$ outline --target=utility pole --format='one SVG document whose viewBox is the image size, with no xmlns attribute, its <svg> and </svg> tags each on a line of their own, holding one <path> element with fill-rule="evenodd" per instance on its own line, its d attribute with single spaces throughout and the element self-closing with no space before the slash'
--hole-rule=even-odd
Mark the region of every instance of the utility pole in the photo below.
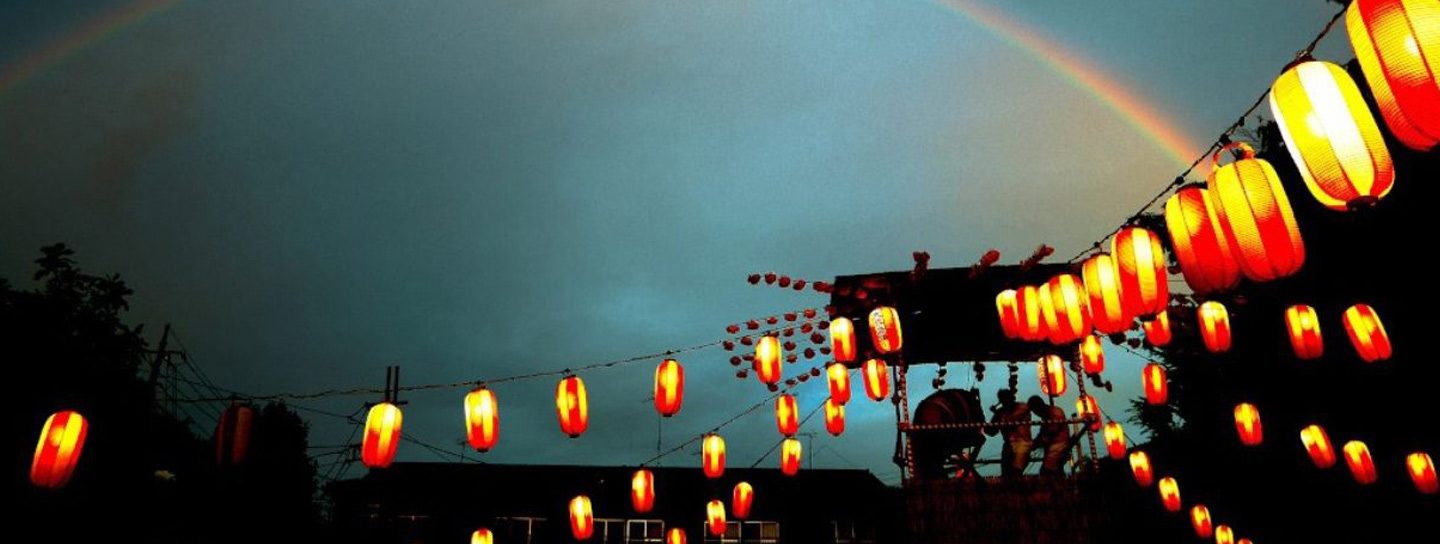
<svg viewBox="0 0 1440 544">
<path fill-rule="evenodd" d="M 170 324 L 166 323 L 154 357 L 151 364 L 148 382 L 152 395 L 157 385 L 162 365 L 168 361 L 169 352 L 167 351 L 168 339 L 171 328 Z"/>
</svg>

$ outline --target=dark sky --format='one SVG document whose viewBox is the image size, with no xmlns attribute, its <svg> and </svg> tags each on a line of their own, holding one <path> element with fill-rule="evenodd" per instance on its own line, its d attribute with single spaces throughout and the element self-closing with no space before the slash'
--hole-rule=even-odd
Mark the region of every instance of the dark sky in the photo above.
<svg viewBox="0 0 1440 544">
<path fill-rule="evenodd" d="M 136 291 L 131 318 L 154 335 L 171 322 L 193 357 L 220 385 L 255 393 L 381 385 L 384 365 L 402 364 L 407 383 L 460 381 L 580 365 L 719 339 L 730 322 L 823 303 L 819 296 L 750 287 L 745 275 L 770 269 L 806 278 L 908 268 L 911 250 L 930 250 L 934 266 L 964 266 L 992 246 L 1012 262 L 1043 241 L 1068 256 L 1106 232 L 1180 170 L 1165 152 L 1064 76 L 943 3 L 912 0 L 873 2 L 208 2 L 193 0 L 118 30 L 0 93 L 0 275 L 24 286 L 39 246 L 64 240 L 89 270 L 121 273 Z M 1162 110 L 1193 140 L 1207 141 L 1237 116 L 1337 8 L 1321 0 L 1168 2 L 990 4 L 1010 18 L 1096 64 Z M 586 373 L 593 408 L 591 431 L 579 440 L 564 439 L 555 423 L 552 379 L 500 385 L 502 441 L 487 461 L 634 464 L 655 452 L 655 415 L 647 400 L 652 364 Z M 706 429 L 768 394 L 752 379 L 738 382 L 720 349 L 688 355 L 686 408 L 663 428 L 667 446 Z M 128 1 L 58 1 L 0 3 L 0 71 Z M 892 483 L 893 413 L 862 398 L 853 402 L 843 438 L 816 438 L 816 466 L 865 466 Z M 422 439 L 452 446 L 461 436 L 461 390 L 413 394 L 405 427 Z M 726 429 L 732 463 L 748 465 L 777 438 L 767 409 Z M 1139 361 L 1110 353 L 1117 393 L 1099 398 L 1112 411 L 1137 392 Z M 337 443 L 350 429 L 331 420 L 315 419 L 314 443 Z M 307 404 L 348 413 L 368 399 L 351 397 Z M 1348 59 L 1348 43 L 1336 32 L 1320 56 Z M 824 400 L 823 384 L 800 388 L 802 410 Z M 993 366 L 984 385 L 987 400 L 1005 382 L 1003 367 Z M 952 366 L 950 385 L 969 386 L 968 371 Z M 932 370 L 921 369 L 915 379 L 926 393 Z M 434 459 L 406 445 L 402 459 Z M 696 456 L 675 455 L 669 464 L 698 464 Z M 1021 393 L 1036 388 L 1027 366 Z"/>
</svg>

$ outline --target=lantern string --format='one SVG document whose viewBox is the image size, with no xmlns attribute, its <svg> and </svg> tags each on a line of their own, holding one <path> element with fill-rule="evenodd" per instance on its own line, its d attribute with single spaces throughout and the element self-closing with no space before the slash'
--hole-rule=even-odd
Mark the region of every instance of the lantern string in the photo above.
<svg viewBox="0 0 1440 544">
<path fill-rule="evenodd" d="M 1202 163 L 1229 142 L 1230 137 L 1244 125 L 1246 120 L 1258 109 L 1270 92 L 1267 86 L 1238 119 L 1226 128 L 1215 141 L 1204 152 L 1191 162 L 1189 166 L 1122 223 L 1096 241 L 1089 247 L 1082 250 L 1065 262 L 1072 265 L 1082 258 L 1101 249 L 1103 243 L 1129 225 L 1134 223 L 1158 202 L 1186 183 L 1186 178 Z M 1299 60 L 1310 56 L 1315 48 L 1331 31 L 1339 20 L 1347 11 L 1343 6 L 1322 28 L 1318 34 L 1301 50 L 1296 54 L 1293 60 Z"/>
<path fill-rule="evenodd" d="M 704 439 L 706 435 L 717 433 L 723 428 L 754 412 L 764 406 L 771 403 L 782 395 L 796 388 L 806 382 L 786 380 L 787 384 L 775 392 L 741 412 L 718 424 L 705 433 L 694 436 L 667 450 L 657 454 L 642 462 L 639 466 L 648 466 L 663 458 L 680 451 L 687 447 Z M 812 371 L 821 370 L 822 366 L 817 366 L 795 376 L 808 374 Z"/>
<path fill-rule="evenodd" d="M 785 440 L 793 437 L 783 437 L 771 445 L 763 454 L 750 464 L 748 468 L 755 468 L 783 444 Z M 799 430 L 803 428 L 805 424 L 823 408 L 830 398 L 828 396 L 815 406 L 808 414 L 804 416 L 796 427 L 797 431 L 796 434 L 799 434 Z"/>
</svg>

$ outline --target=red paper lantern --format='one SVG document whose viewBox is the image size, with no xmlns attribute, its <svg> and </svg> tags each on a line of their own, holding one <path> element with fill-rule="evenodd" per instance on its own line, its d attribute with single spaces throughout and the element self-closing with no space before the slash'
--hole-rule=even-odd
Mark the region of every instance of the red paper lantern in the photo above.
<svg viewBox="0 0 1440 544">
<path fill-rule="evenodd" d="M 1041 392 L 1050 396 L 1059 396 L 1065 393 L 1067 386 L 1064 361 L 1058 355 L 1045 355 L 1039 361 L 1037 367 Z"/>
<path fill-rule="evenodd" d="M 845 426 L 845 406 L 832 398 L 826 400 L 824 407 L 826 428 L 829 433 L 834 436 L 839 436 L 844 432 Z"/>
<path fill-rule="evenodd" d="M 1304 360 L 1316 359 L 1322 356 L 1324 346 L 1319 321 L 1314 308 L 1309 305 L 1291 305 L 1285 312 L 1285 320 L 1291 346 L 1297 358 Z"/>
<path fill-rule="evenodd" d="M 653 472 L 643 468 L 636 471 L 632 477 L 632 483 L 631 494 L 632 506 L 637 513 L 647 513 L 653 508 L 655 500 L 654 479 Z"/>
<path fill-rule="evenodd" d="M 754 491 L 751 485 L 743 481 L 735 485 L 732 494 L 732 505 L 731 510 L 733 515 L 736 519 L 743 520 L 749 517 L 754 496 Z"/>
<path fill-rule="evenodd" d="M 1207 539 L 1211 537 L 1213 533 L 1212 521 L 1208 507 L 1202 504 L 1197 504 L 1190 509 L 1190 515 L 1192 526 L 1198 538 Z"/>
<path fill-rule="evenodd" d="M 1101 253 L 1088 258 L 1082 265 L 1082 276 L 1087 295 L 1087 306 L 1094 329 L 1104 334 L 1114 334 L 1124 332 L 1132 326 L 1134 315 L 1128 313 L 1122 301 L 1120 293 L 1120 281 L 1114 260 L 1109 254 Z"/>
<path fill-rule="evenodd" d="M 827 378 L 830 394 L 830 398 L 837 403 L 842 405 L 848 402 L 851 396 L 850 377 L 849 370 L 844 364 L 838 363 L 833 363 L 827 366 Z"/>
<path fill-rule="evenodd" d="M 1142 322 L 1142 326 L 1146 342 L 1155 347 L 1162 347 L 1168 345 L 1173 336 L 1167 312 L 1161 312 L 1154 317 L 1154 319 Z"/>
<path fill-rule="evenodd" d="M 724 504 L 719 500 L 711 500 L 707 505 L 707 527 L 709 532 L 712 536 L 719 537 L 725 534 L 726 530 L 726 518 Z"/>
<path fill-rule="evenodd" d="M 1105 365 L 1105 357 L 1103 348 L 1098 338 L 1092 335 L 1087 335 L 1082 341 L 1079 348 L 1079 357 L 1083 366 L 1084 372 L 1089 375 L 1097 375 L 1103 372 Z"/>
<path fill-rule="evenodd" d="M 1393 186 L 1395 175 L 1392 159 L 1376 122 L 1357 85 L 1344 68 L 1331 63 L 1311 60 L 1293 65 L 1275 80 L 1270 93 L 1271 111 L 1293 160 L 1312 195 L 1324 206 L 1339 211 L 1373 203 L 1384 197 Z M 1431 81 L 1428 85 L 1431 95 L 1440 95 Z"/>
<path fill-rule="evenodd" d="M 1024 286 L 1016 290 L 1016 301 L 1018 332 L 1020 339 L 1027 341 L 1040 341 L 1046 339 L 1047 335 L 1042 314 L 1040 290 L 1034 286 Z"/>
<path fill-rule="evenodd" d="M 853 361 L 856 356 L 856 347 L 854 325 L 850 319 L 842 317 L 832 320 L 829 331 L 832 345 L 832 353 L 836 361 L 841 362 Z"/>
<path fill-rule="evenodd" d="M 1229 525 L 1220 524 L 1215 531 L 1215 536 L 1216 544 L 1235 544 L 1233 530 Z"/>
<path fill-rule="evenodd" d="M 1020 339 L 1019 310 L 1017 306 L 1017 291 L 1013 289 L 1007 289 L 997 294 L 996 301 L 997 312 L 1002 332 L 1007 339 Z"/>
<path fill-rule="evenodd" d="M 1234 420 L 1241 443 L 1247 446 L 1258 446 L 1263 440 L 1263 429 L 1260 414 L 1257 407 L 1250 403 L 1239 403 L 1234 410 Z"/>
<path fill-rule="evenodd" d="M 1078 418 L 1091 420 L 1089 426 L 1092 431 L 1099 431 L 1102 427 L 1098 405 L 1094 397 L 1088 394 L 1083 394 L 1076 400 L 1076 413 Z"/>
<path fill-rule="evenodd" d="M 1440 27 L 1440 10 L 1436 10 L 1432 2 L 1421 0 L 1358 0 L 1351 3 L 1347 13 L 1346 24 L 1357 59 L 1388 128 L 1406 146 L 1419 151 L 1429 151 L 1440 141 L 1440 74 L 1440 38 L 1433 30 Z"/>
<path fill-rule="evenodd" d="M 1224 151 L 1239 149 L 1244 158 L 1226 165 L 1216 167 L 1209 176 L 1210 203 L 1214 205 L 1222 230 L 1238 261 L 1243 274 L 1252 281 L 1263 282 L 1295 274 L 1306 260 L 1304 244 L 1289 202 L 1277 173 L 1267 161 L 1255 158 L 1253 149 L 1245 143 L 1232 143 L 1225 146 L 1212 157 L 1217 162 Z"/>
<path fill-rule="evenodd" d="M 869 315 L 869 323 L 873 346 L 881 353 L 890 353 L 899 351 L 902 347 L 903 342 L 900 319 L 895 308 L 882 306 L 874 309 Z"/>
<path fill-rule="evenodd" d="M 1240 277 L 1239 263 L 1220 227 L 1217 215 L 1209 202 L 1210 197 L 1205 189 L 1189 186 L 1181 189 L 1167 201 L 1165 208 L 1165 219 L 1174 250 L 1185 281 L 1196 294 L 1206 294 L 1228 290 L 1237 285 Z"/>
<path fill-rule="evenodd" d="M 582 380 L 577 376 L 569 376 L 562 379 L 557 386 L 556 397 L 557 414 L 561 431 L 572 438 L 578 437 L 588 429 L 588 401 L 585 387 Z"/>
<path fill-rule="evenodd" d="M 574 538 L 578 540 L 587 540 L 593 535 L 594 523 L 591 501 L 588 496 L 580 495 L 571 500 L 569 508 L 570 524 Z"/>
<path fill-rule="evenodd" d="M 473 533 L 470 540 L 471 544 L 493 544 L 494 540 L 493 533 L 488 529 L 483 528 L 475 530 Z"/>
<path fill-rule="evenodd" d="M 236 465 L 243 464 L 246 458 L 254 415 L 254 409 L 246 404 L 235 403 L 228 407 L 221 415 L 217 424 L 214 438 L 216 449 L 217 466 L 222 468 Z"/>
<path fill-rule="evenodd" d="M 1078 277 L 1072 274 L 1062 274 L 1054 277 L 1042 288 L 1041 304 L 1042 313 L 1051 343 L 1059 345 L 1073 342 L 1090 334 L 1091 328 L 1090 316 L 1085 306 L 1086 295 L 1083 284 Z"/>
<path fill-rule="evenodd" d="M 680 528 L 669 528 L 666 534 L 666 544 L 687 544 L 687 537 L 685 531 Z"/>
<path fill-rule="evenodd" d="M 1197 310 L 1197 319 L 1199 323 L 1202 340 L 1207 350 L 1213 353 L 1222 353 L 1228 351 L 1231 346 L 1231 330 L 1228 311 L 1222 303 L 1214 301 L 1208 301 L 1201 304 Z"/>
<path fill-rule="evenodd" d="M 57 489 L 66 485 L 72 476 L 82 452 L 88 432 L 88 422 L 80 413 L 65 409 L 48 417 L 41 431 L 32 461 L 30 476 L 31 483 L 39 488 Z"/>
<path fill-rule="evenodd" d="M 1414 452 L 1406 456 L 1406 466 L 1412 482 L 1419 493 L 1426 494 L 1435 494 L 1440 491 L 1440 481 L 1437 481 L 1437 473 L 1432 458 L 1425 452 Z"/>
<path fill-rule="evenodd" d="M 480 387 L 468 393 L 464 400 L 464 404 L 467 438 L 469 445 L 478 451 L 485 452 L 493 448 L 498 440 L 498 405 L 496 397 L 492 391 L 484 387 Z"/>
<path fill-rule="evenodd" d="M 1328 435 L 1323 427 L 1311 424 L 1303 429 L 1300 434 L 1302 442 L 1308 455 L 1317 468 L 1326 469 L 1334 466 L 1337 460 L 1334 447 Z"/>
<path fill-rule="evenodd" d="M 1366 444 L 1362 441 L 1352 440 L 1344 445 L 1343 450 L 1347 464 L 1355 481 L 1360 484 L 1369 484 L 1376 481 L 1377 475 L 1373 460 Z"/>
<path fill-rule="evenodd" d="M 1119 460 L 1123 458 L 1127 450 L 1123 426 L 1117 422 L 1111 421 L 1104 426 L 1103 435 L 1109 457 L 1114 460 Z"/>
<path fill-rule="evenodd" d="M 762 336 L 756 344 L 754 362 L 757 378 L 764 384 L 773 385 L 779 382 L 782 372 L 782 361 L 784 354 L 778 338 L 774 336 Z"/>
<path fill-rule="evenodd" d="M 1134 478 L 1139 486 L 1144 487 L 1148 487 L 1153 481 L 1153 469 L 1148 455 L 1143 451 L 1134 451 L 1129 456 L 1129 461 Z"/>
<path fill-rule="evenodd" d="M 386 468 L 392 463 L 400 441 L 403 419 L 403 414 L 397 406 L 388 402 L 383 402 L 373 406 L 368 412 L 362 446 L 362 463 L 369 468 Z"/>
<path fill-rule="evenodd" d="M 1121 303 L 1129 314 L 1144 318 L 1153 316 L 1165 310 L 1169 298 L 1165 258 L 1158 236 L 1146 229 L 1137 227 L 1127 227 L 1118 232 L 1112 240 L 1112 254 L 1116 265 Z"/>
<path fill-rule="evenodd" d="M 684 389 L 684 370 L 678 361 L 671 359 L 665 359 L 656 369 L 653 394 L 656 411 L 664 417 L 670 417 L 679 412 L 682 406 Z"/>
<path fill-rule="evenodd" d="M 1370 363 L 1388 360 L 1392 354 L 1392 347 L 1384 326 L 1375 310 L 1368 305 L 1362 303 L 1351 306 L 1343 313 L 1343 322 L 1351 341 L 1357 353 L 1365 362 Z"/>
<path fill-rule="evenodd" d="M 783 474 L 787 476 L 795 476 L 799 471 L 802 452 L 802 445 L 799 440 L 792 438 L 787 438 L 782 441 L 781 452 L 781 469 Z"/>
<path fill-rule="evenodd" d="M 725 461 L 726 453 L 724 439 L 717 434 L 706 435 L 702 443 L 702 468 L 706 477 L 712 479 L 720 478 L 723 474 L 725 467 Z"/>
<path fill-rule="evenodd" d="M 867 395 L 874 401 L 880 401 L 889 396 L 889 374 L 887 366 L 883 360 L 877 359 L 869 359 L 863 365 L 862 374 Z"/>
<path fill-rule="evenodd" d="M 1178 483 L 1175 478 L 1167 476 L 1160 479 L 1158 488 L 1162 503 L 1167 511 L 1174 513 L 1180 511 L 1182 505 Z"/>
<path fill-rule="evenodd" d="M 796 400 L 794 396 L 787 393 L 783 393 L 776 399 L 775 410 L 775 414 L 778 432 L 786 437 L 794 436 L 798 430 L 798 408 Z"/>
<path fill-rule="evenodd" d="M 1166 403 L 1168 399 L 1168 384 L 1165 369 L 1160 365 L 1156 363 L 1150 363 L 1143 370 L 1143 381 L 1145 394 L 1147 403 L 1151 405 L 1162 405 Z"/>
</svg>

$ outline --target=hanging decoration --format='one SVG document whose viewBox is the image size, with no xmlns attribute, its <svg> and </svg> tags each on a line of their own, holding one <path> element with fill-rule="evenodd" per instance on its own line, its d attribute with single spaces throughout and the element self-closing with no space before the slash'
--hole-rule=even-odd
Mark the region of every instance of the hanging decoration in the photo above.
<svg viewBox="0 0 1440 544">
<path fill-rule="evenodd" d="M 1119 286 L 1120 299 L 1127 313 L 1145 319 L 1164 311 L 1169 299 L 1165 256 L 1158 237 L 1150 231 L 1139 227 L 1127 227 L 1120 230 L 1112 240 L 1112 255 L 1115 261 Z"/>
<path fill-rule="evenodd" d="M 1389 193 L 1395 178 L 1392 160 L 1379 129 L 1355 82 L 1343 68 L 1331 63 L 1311 60 L 1295 64 L 1280 75 L 1271 87 L 1270 108 L 1292 158 L 1311 193 L 1323 206 L 1339 211 L 1372 205 Z M 1429 85 L 1432 94 L 1439 94 L 1432 81 Z"/>
<path fill-rule="evenodd" d="M 655 500 L 654 475 L 650 470 L 642 468 L 634 472 L 632 478 L 631 495 L 632 507 L 636 513 L 647 513 L 652 510 Z"/>
<path fill-rule="evenodd" d="M 88 421 L 76 411 L 66 410 L 49 415 L 42 428 L 32 461 L 30 472 L 30 482 L 38 488 L 57 489 L 66 485 L 71 478 L 82 453 L 88 431 Z"/>
<path fill-rule="evenodd" d="M 734 486 L 732 494 L 732 503 L 731 510 L 733 517 L 739 520 L 744 520 L 749 518 L 754 496 L 754 491 L 752 486 L 746 482 L 742 481 Z"/>
<path fill-rule="evenodd" d="M 1130 453 L 1129 460 L 1133 476 L 1137 484 L 1141 487 L 1149 487 L 1153 481 L 1154 476 L 1153 469 L 1148 454 L 1143 451 L 1135 451 Z"/>
<path fill-rule="evenodd" d="M 773 385 L 779 382 L 782 372 L 782 361 L 784 354 L 779 339 L 774 336 L 767 335 L 760 338 L 756 345 L 754 358 L 753 362 L 757 377 L 764 384 Z"/>
<path fill-rule="evenodd" d="M 1350 4 L 1346 16 L 1346 26 L 1355 55 L 1384 120 L 1391 133 L 1406 146 L 1417 151 L 1430 151 L 1440 140 L 1440 60 L 1440 36 L 1433 30 L 1440 27 L 1440 12 L 1433 3 L 1422 0 L 1356 0 Z"/>
<path fill-rule="evenodd" d="M 1165 369 L 1157 363 L 1146 364 L 1142 375 L 1146 400 L 1148 405 L 1164 405 L 1168 400 L 1168 384 Z"/>
<path fill-rule="evenodd" d="M 494 544 L 494 537 L 492 532 L 488 529 L 484 528 L 477 529 L 472 533 L 470 543 L 473 544 Z"/>
<path fill-rule="evenodd" d="M 1346 443 L 1343 447 L 1343 452 L 1348 466 L 1354 480 L 1360 484 L 1370 484 L 1376 481 L 1377 475 L 1375 466 L 1367 445 L 1363 441 L 1353 440 Z"/>
<path fill-rule="evenodd" d="M 856 346 L 854 326 L 850 319 L 843 317 L 837 317 L 832 321 L 829 329 L 833 356 L 837 362 L 849 362 L 854 360 L 856 356 Z"/>
<path fill-rule="evenodd" d="M 1072 343 L 1089 334 L 1091 330 L 1090 318 L 1085 307 L 1085 296 L 1082 282 L 1074 274 L 1062 274 L 1054 277 L 1041 288 L 1041 306 L 1044 326 L 1048 332 L 1049 339 L 1052 344 L 1061 345 Z"/>
<path fill-rule="evenodd" d="M 660 415 L 668 418 L 679 412 L 682 406 L 684 390 L 684 370 L 682 365 L 674 359 L 666 359 L 656 367 L 653 393 L 655 408 Z"/>
<path fill-rule="evenodd" d="M 578 540 L 588 540 L 593 535 L 594 523 L 591 502 L 588 496 L 580 495 L 575 497 L 570 501 L 569 510 L 570 524 L 573 537 Z"/>
<path fill-rule="evenodd" d="M 784 475 L 789 476 L 795 476 L 799 471 L 802 452 L 802 445 L 800 441 L 794 438 L 787 438 L 782 441 L 781 452 L 781 470 Z"/>
<path fill-rule="evenodd" d="M 1119 460 L 1123 458 L 1127 450 L 1125 438 L 1124 427 L 1118 422 L 1112 421 L 1105 424 L 1103 431 L 1103 435 L 1109 457 L 1114 460 Z"/>
<path fill-rule="evenodd" d="M 1105 367 L 1105 357 L 1102 345 L 1097 337 L 1093 335 L 1087 335 L 1080 344 L 1079 349 L 1079 357 L 1082 363 L 1085 374 L 1093 376 L 1101 374 Z"/>
<path fill-rule="evenodd" d="M 1234 418 L 1237 431 L 1241 443 L 1247 446 L 1258 446 L 1263 440 L 1263 429 L 1259 409 L 1251 403 L 1239 403 L 1234 410 Z"/>
<path fill-rule="evenodd" d="M 1099 253 L 1085 260 L 1081 268 L 1082 276 L 1087 295 L 1087 306 L 1094 329 L 1103 334 L 1115 334 L 1123 332 L 1131 328 L 1135 316 L 1128 312 L 1122 301 L 1120 291 L 1120 282 L 1114 259 L 1108 253 Z"/>
<path fill-rule="evenodd" d="M 372 469 L 385 468 L 392 463 L 401 438 L 403 415 L 399 407 L 389 402 L 381 402 L 371 407 L 368 413 L 362 441 L 362 461 L 365 466 Z"/>
<path fill-rule="evenodd" d="M 556 401 L 557 415 L 562 432 L 572 438 L 578 437 L 588 429 L 588 401 L 585 387 L 583 381 L 577 376 L 571 375 L 562 379 L 557 386 L 556 395 Z"/>
<path fill-rule="evenodd" d="M 900 318 L 895 308 L 886 306 L 873 309 L 869 315 L 869 323 L 873 346 L 881 353 L 892 353 L 901 350 L 903 342 Z"/>
<path fill-rule="evenodd" d="M 827 432 L 834 436 L 839 436 L 845 431 L 845 406 L 831 398 L 826 400 L 824 405 L 825 421 Z"/>
<path fill-rule="evenodd" d="M 1291 347 L 1296 357 L 1302 360 L 1311 360 L 1319 358 L 1323 355 L 1324 344 L 1319 321 L 1314 308 L 1308 305 L 1298 304 L 1287 308 L 1285 314 L 1285 320 Z"/>
<path fill-rule="evenodd" d="M 467 441 L 471 447 L 480 452 L 487 452 L 495 446 L 498 440 L 498 404 L 494 392 L 482 386 L 468 393 L 464 399 L 464 405 Z"/>
<path fill-rule="evenodd" d="M 222 412 L 218 421 L 214 439 L 216 450 L 217 467 L 224 468 L 243 464 L 247 456 L 255 410 L 250 406 L 237 401 L 233 403 Z"/>
<path fill-rule="evenodd" d="M 665 544 L 687 544 L 687 536 L 684 530 L 680 528 L 675 528 L 673 527 L 667 530 Z"/>
<path fill-rule="evenodd" d="M 1216 544 L 1235 544 L 1233 530 L 1229 525 L 1221 524 L 1215 528 L 1215 536 Z"/>
<path fill-rule="evenodd" d="M 830 399 L 841 405 L 847 404 L 851 397 L 850 376 L 849 370 L 844 364 L 838 363 L 833 363 L 827 366 L 826 372 L 830 395 Z"/>
<path fill-rule="evenodd" d="M 889 371 L 884 361 L 880 359 L 869 359 L 864 364 L 862 371 L 867 396 L 875 401 L 881 401 L 889 396 L 890 387 L 889 382 Z"/>
<path fill-rule="evenodd" d="M 1238 284 L 1240 276 L 1239 264 L 1228 241 L 1221 230 L 1216 212 L 1210 204 L 1210 197 L 1207 190 L 1196 186 L 1187 186 L 1179 190 L 1166 202 L 1164 214 L 1172 245 L 1184 279 L 1195 293 L 1201 295 L 1229 290 Z"/>
<path fill-rule="evenodd" d="M 783 436 L 790 437 L 795 435 L 798 430 L 798 407 L 797 402 L 794 396 L 788 393 L 783 393 L 776 399 L 775 408 L 775 414 L 778 432 Z"/>
<path fill-rule="evenodd" d="M 1041 393 L 1050 396 L 1061 396 L 1066 392 L 1067 385 L 1064 361 L 1058 355 L 1045 355 L 1038 361 L 1037 368 Z"/>
<path fill-rule="evenodd" d="M 1201 304 L 1197 310 L 1197 320 L 1200 326 L 1200 330 L 1203 343 L 1207 350 L 1212 353 L 1223 353 L 1229 350 L 1231 346 L 1231 330 L 1228 311 L 1224 305 L 1216 301 L 1208 301 Z"/>
<path fill-rule="evenodd" d="M 1302 443 L 1308 455 L 1317 468 L 1326 469 L 1333 467 L 1337 461 L 1334 447 L 1328 435 L 1323 427 L 1312 424 L 1302 429 L 1300 433 Z"/>
<path fill-rule="evenodd" d="M 996 298 L 997 312 L 1002 333 L 1007 339 L 1020 339 L 1019 309 L 1017 305 L 1017 291 L 1013 289 L 1007 289 L 1000 292 Z"/>
<path fill-rule="evenodd" d="M 1016 290 L 1016 301 L 1018 332 L 1020 339 L 1033 342 L 1046 339 L 1048 334 L 1044 326 L 1041 305 L 1040 290 L 1034 286 L 1026 285 Z"/>
<path fill-rule="evenodd" d="M 719 537 L 725 534 L 727 524 L 724 504 L 719 500 L 712 500 L 707 503 L 707 528 L 710 535 Z"/>
<path fill-rule="evenodd" d="M 1207 539 L 1211 537 L 1213 533 L 1212 521 L 1208 507 L 1202 504 L 1196 504 L 1190 510 L 1190 517 L 1192 525 L 1197 537 L 1203 539 Z"/>
<path fill-rule="evenodd" d="M 1388 360 L 1392 354 L 1392 347 L 1387 333 L 1377 312 L 1367 304 L 1360 303 L 1350 307 L 1343 313 L 1343 322 L 1352 344 L 1360 358 L 1367 363 L 1371 363 Z"/>
<path fill-rule="evenodd" d="M 1172 338 L 1172 333 L 1168 316 L 1168 312 L 1162 311 L 1151 320 L 1141 322 L 1146 342 L 1154 347 L 1163 347 L 1169 344 Z"/>
<path fill-rule="evenodd" d="M 1098 405 L 1094 397 L 1088 394 L 1083 394 L 1076 400 L 1076 410 L 1077 418 L 1090 420 L 1089 427 L 1092 432 L 1101 430 L 1102 425 Z"/>
<path fill-rule="evenodd" d="M 1422 494 L 1435 494 L 1440 491 L 1440 481 L 1437 481 L 1437 473 L 1432 458 L 1425 452 L 1414 452 L 1406 456 L 1406 468 L 1417 491 Z"/>
<path fill-rule="evenodd" d="M 1158 488 L 1162 503 L 1166 510 L 1173 513 L 1180 511 L 1182 505 L 1178 483 L 1175 478 L 1167 476 L 1159 480 Z"/>
<path fill-rule="evenodd" d="M 1305 259 L 1305 247 L 1290 204 L 1277 173 L 1267 161 L 1255 158 L 1254 150 L 1247 143 L 1233 142 L 1224 146 L 1211 157 L 1215 167 L 1208 179 L 1210 203 L 1214 205 L 1221 229 L 1239 262 L 1241 272 L 1252 281 L 1263 282 L 1292 275 L 1300 269 Z M 1218 165 L 1221 154 L 1231 150 L 1238 150 L 1243 158 L 1222 166 Z"/>
<path fill-rule="evenodd" d="M 710 433 L 702 440 L 702 466 L 705 476 L 710 479 L 718 479 L 723 475 L 726 459 L 725 442 L 718 434 Z"/>
</svg>

